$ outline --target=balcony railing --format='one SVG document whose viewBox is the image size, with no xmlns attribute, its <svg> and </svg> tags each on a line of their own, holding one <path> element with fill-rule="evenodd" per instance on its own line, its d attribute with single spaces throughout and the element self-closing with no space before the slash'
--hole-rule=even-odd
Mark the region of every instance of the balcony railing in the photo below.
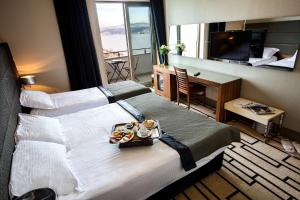
<svg viewBox="0 0 300 200">
<path fill-rule="evenodd" d="M 104 56 L 105 59 L 118 58 L 128 56 L 128 50 L 113 51 L 105 50 L 104 48 L 103 52 Z M 135 49 L 132 49 L 134 57 L 136 55 L 149 54 L 151 53 L 151 49 L 149 48 L 139 48 Z"/>
<path fill-rule="evenodd" d="M 136 48 L 138 49 L 133 49 L 133 59 L 132 68 L 135 69 L 134 73 L 136 81 L 137 80 L 141 80 L 141 82 L 147 82 L 151 81 L 151 75 L 153 70 L 152 66 L 151 49 L 149 48 Z M 104 59 L 107 61 L 117 59 L 121 59 L 127 61 L 124 66 L 124 68 L 129 68 L 128 55 L 128 50 L 114 51 L 110 51 L 104 50 Z M 106 63 L 106 67 L 108 78 L 110 80 L 113 73 L 113 69 L 108 65 L 110 64 Z M 122 69 L 122 73 L 123 77 L 127 77 L 127 75 L 128 71 Z M 122 80 L 117 80 L 113 78 L 112 82 L 120 81 Z M 128 77 L 130 78 L 130 74 Z"/>
</svg>

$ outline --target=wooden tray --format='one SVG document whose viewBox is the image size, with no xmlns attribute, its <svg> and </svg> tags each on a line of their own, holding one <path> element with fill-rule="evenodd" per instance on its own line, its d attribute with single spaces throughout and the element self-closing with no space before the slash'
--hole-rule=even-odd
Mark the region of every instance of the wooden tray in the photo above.
<svg viewBox="0 0 300 200">
<path fill-rule="evenodd" d="M 136 131 L 134 137 L 132 140 L 125 143 L 120 143 L 110 140 L 109 142 L 113 144 L 118 144 L 119 146 L 119 148 L 129 147 L 140 146 L 148 146 L 153 145 L 153 141 L 154 139 L 158 139 L 160 137 L 161 133 L 160 125 L 158 121 L 156 120 L 157 125 L 156 128 L 151 131 L 153 131 L 152 136 L 150 136 L 146 138 L 142 138 L 138 137 Z M 113 131 L 123 129 L 125 124 L 128 124 L 126 123 L 120 123 L 122 124 L 117 124 L 112 127 L 112 131 L 111 132 L 113 132 Z M 139 124 L 141 124 L 140 122 Z"/>
</svg>

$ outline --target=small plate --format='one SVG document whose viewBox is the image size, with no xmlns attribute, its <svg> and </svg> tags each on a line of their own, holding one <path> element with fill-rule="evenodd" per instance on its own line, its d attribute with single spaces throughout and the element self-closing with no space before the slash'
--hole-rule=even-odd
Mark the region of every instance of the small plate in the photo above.
<svg viewBox="0 0 300 200">
<path fill-rule="evenodd" d="M 128 123 L 123 126 L 127 129 L 131 129 L 135 126 L 131 123 Z"/>
<path fill-rule="evenodd" d="M 122 139 L 117 142 L 121 143 L 126 143 L 133 139 L 134 137 L 134 132 L 130 132 L 128 133 L 124 136 L 123 137 Z"/>
<path fill-rule="evenodd" d="M 150 128 L 146 128 L 149 129 L 155 129 L 157 126 L 157 121 L 153 120 L 154 122 L 153 126 Z M 145 128 L 146 126 L 144 124 L 144 122 L 142 122 L 142 124 Z"/>
</svg>

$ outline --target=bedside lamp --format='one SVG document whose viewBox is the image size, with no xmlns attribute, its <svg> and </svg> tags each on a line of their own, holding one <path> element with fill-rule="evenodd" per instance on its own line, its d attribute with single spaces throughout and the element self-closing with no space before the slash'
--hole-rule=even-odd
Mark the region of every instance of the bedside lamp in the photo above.
<svg viewBox="0 0 300 200">
<path fill-rule="evenodd" d="M 35 75 L 23 75 L 25 76 L 20 76 L 19 78 L 21 82 L 21 83 L 23 86 L 27 86 L 28 84 L 28 86 L 33 85 L 36 83 L 36 79 Z"/>
</svg>

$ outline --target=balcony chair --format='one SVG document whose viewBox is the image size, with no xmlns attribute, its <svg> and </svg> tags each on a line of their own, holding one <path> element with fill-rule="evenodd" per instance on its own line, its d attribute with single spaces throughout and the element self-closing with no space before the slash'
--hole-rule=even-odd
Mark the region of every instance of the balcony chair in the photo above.
<svg viewBox="0 0 300 200">
<path fill-rule="evenodd" d="M 136 60 L 135 65 L 133 69 L 133 73 L 135 77 L 134 76 L 135 80 L 139 81 L 139 80 L 136 75 L 135 72 L 136 72 L 139 61 L 139 56 L 136 56 Z M 127 72 L 126 79 L 127 81 L 127 79 L 130 74 L 130 67 L 124 67 L 125 71 Z"/>
</svg>

